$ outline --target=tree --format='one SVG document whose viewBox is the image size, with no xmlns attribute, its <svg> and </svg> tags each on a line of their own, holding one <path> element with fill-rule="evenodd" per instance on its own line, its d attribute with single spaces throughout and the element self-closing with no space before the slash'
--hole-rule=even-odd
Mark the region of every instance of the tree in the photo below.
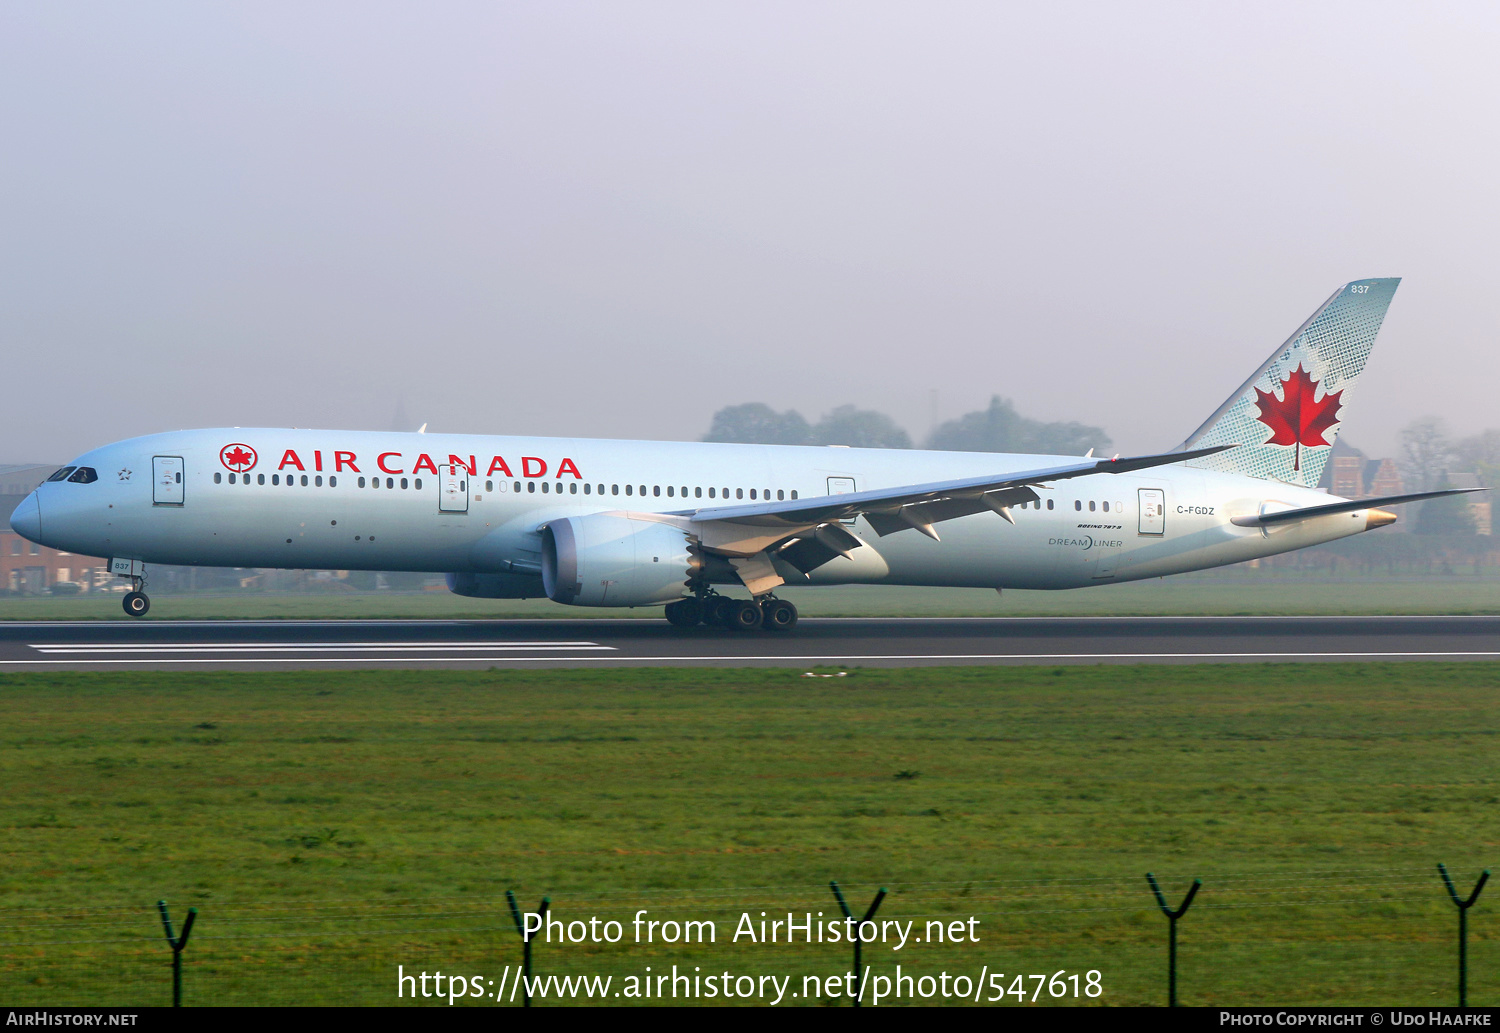
<svg viewBox="0 0 1500 1033">
<path fill-rule="evenodd" d="M 856 447 L 908 449 L 912 446 L 909 436 L 888 415 L 870 410 L 861 410 L 852 405 L 843 405 L 829 412 L 812 428 L 812 443 L 826 445 L 846 445 Z"/>
<path fill-rule="evenodd" d="M 1082 455 L 1091 448 L 1102 452 L 1109 448 L 1112 439 L 1101 428 L 1074 422 L 1042 422 L 1019 415 L 1010 399 L 993 396 L 987 409 L 969 413 L 943 424 L 935 430 L 929 443 L 931 448 L 960 451 L 1008 452 L 1042 454 Z"/>
<path fill-rule="evenodd" d="M 737 442 L 741 443 L 802 445 L 812 443 L 811 430 L 806 420 L 793 409 L 779 414 L 764 403 L 748 403 L 722 408 L 714 415 L 710 430 L 701 440 L 712 442 Z"/>
<path fill-rule="evenodd" d="M 1475 473 L 1483 485 L 1500 486 L 1500 430 L 1488 429 L 1479 434 L 1458 441 L 1452 449 L 1458 469 Z"/>
<path fill-rule="evenodd" d="M 1446 427 L 1441 419 L 1429 416 L 1413 421 L 1399 432 L 1403 480 L 1410 490 L 1428 491 L 1442 479 L 1452 459 L 1452 446 L 1447 436 Z"/>
<path fill-rule="evenodd" d="M 1422 503 L 1418 513 L 1414 529 L 1415 533 L 1423 535 L 1447 535 L 1471 537 L 1476 536 L 1476 527 L 1467 496 L 1460 495 L 1428 500 Z M 1445 479 L 1441 486 L 1449 486 Z"/>
</svg>

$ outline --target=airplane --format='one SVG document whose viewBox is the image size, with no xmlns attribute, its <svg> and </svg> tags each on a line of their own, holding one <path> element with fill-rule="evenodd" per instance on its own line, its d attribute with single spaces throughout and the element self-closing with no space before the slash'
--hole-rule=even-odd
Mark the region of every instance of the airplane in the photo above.
<svg viewBox="0 0 1500 1033">
<path fill-rule="evenodd" d="M 1183 443 L 1168 452 L 1119 458 L 767 445 L 284 429 L 207 429 L 154 434 L 110 444 L 79 456 L 28 495 L 10 518 L 15 531 L 34 543 L 109 559 L 111 572 L 132 581 L 122 606 L 134 618 L 149 612 L 146 564 L 445 572 L 451 592 L 477 598 L 542 598 L 577 607 L 663 607 L 671 624 L 788 631 L 798 622 L 797 608 L 777 588 L 845 584 L 1064 589 L 1162 577 L 1301 549 L 1390 524 L 1398 518 L 1384 506 L 1461 493 L 1445 489 L 1354 501 L 1315 489 L 1354 389 L 1400 279 L 1375 277 L 1341 286 Z"/>
</svg>

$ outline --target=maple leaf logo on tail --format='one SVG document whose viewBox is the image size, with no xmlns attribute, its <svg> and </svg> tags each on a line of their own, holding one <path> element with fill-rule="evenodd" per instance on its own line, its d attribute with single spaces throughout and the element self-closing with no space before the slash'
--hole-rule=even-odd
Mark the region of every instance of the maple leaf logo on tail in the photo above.
<svg viewBox="0 0 1500 1033">
<path fill-rule="evenodd" d="M 1294 470 L 1300 470 L 1300 450 L 1302 446 L 1316 447 L 1331 445 L 1324 437 L 1326 431 L 1338 422 L 1342 391 L 1325 393 L 1321 399 L 1315 399 L 1316 383 L 1300 362 L 1280 385 L 1282 397 L 1278 399 L 1276 394 L 1255 388 L 1260 413 L 1257 419 L 1271 429 L 1272 435 L 1264 444 L 1291 445 L 1296 447 Z"/>
</svg>

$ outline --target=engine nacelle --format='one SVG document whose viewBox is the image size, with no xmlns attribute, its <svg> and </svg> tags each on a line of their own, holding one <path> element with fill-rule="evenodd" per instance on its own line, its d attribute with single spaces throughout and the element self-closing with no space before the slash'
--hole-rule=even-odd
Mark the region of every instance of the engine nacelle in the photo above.
<svg viewBox="0 0 1500 1033">
<path fill-rule="evenodd" d="M 467 597 L 497 599 L 518 599 L 541 598 L 544 594 L 540 577 L 506 573 L 448 573 L 446 577 L 447 587 L 452 593 Z"/>
<path fill-rule="evenodd" d="M 542 532 L 542 580 L 547 596 L 555 602 L 585 606 L 640 606 L 666 603 L 689 594 L 685 584 L 697 569 L 697 560 L 689 551 L 687 533 L 671 524 L 611 514 L 555 519 Z"/>
</svg>

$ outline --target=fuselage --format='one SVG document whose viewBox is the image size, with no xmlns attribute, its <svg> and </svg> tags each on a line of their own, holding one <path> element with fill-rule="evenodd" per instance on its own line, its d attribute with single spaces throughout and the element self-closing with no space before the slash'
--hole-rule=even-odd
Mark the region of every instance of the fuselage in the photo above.
<svg viewBox="0 0 1500 1033">
<path fill-rule="evenodd" d="M 682 513 L 765 500 L 811 497 L 1031 469 L 1057 463 L 1056 456 L 619 440 L 235 428 L 166 433 L 126 440 L 87 452 L 68 465 L 94 474 L 43 483 L 17 512 L 16 529 L 48 546 L 82 554 L 160 564 L 254 567 L 404 570 L 528 577 L 539 571 L 540 527 L 561 517 L 611 512 Z M 881 537 L 861 518 L 848 528 L 871 546 L 811 571 L 809 582 L 1003 588 L 1060 589 L 1167 575 L 1247 560 L 1340 538 L 1367 529 L 1364 511 L 1323 516 L 1270 530 L 1230 522 L 1268 507 L 1302 507 L 1335 501 L 1326 493 L 1281 482 L 1175 465 L 1127 475 L 1096 474 L 1037 488 L 1041 500 L 1012 510 L 1014 525 L 989 512 L 944 522 L 939 542 L 911 530 Z"/>
</svg>

